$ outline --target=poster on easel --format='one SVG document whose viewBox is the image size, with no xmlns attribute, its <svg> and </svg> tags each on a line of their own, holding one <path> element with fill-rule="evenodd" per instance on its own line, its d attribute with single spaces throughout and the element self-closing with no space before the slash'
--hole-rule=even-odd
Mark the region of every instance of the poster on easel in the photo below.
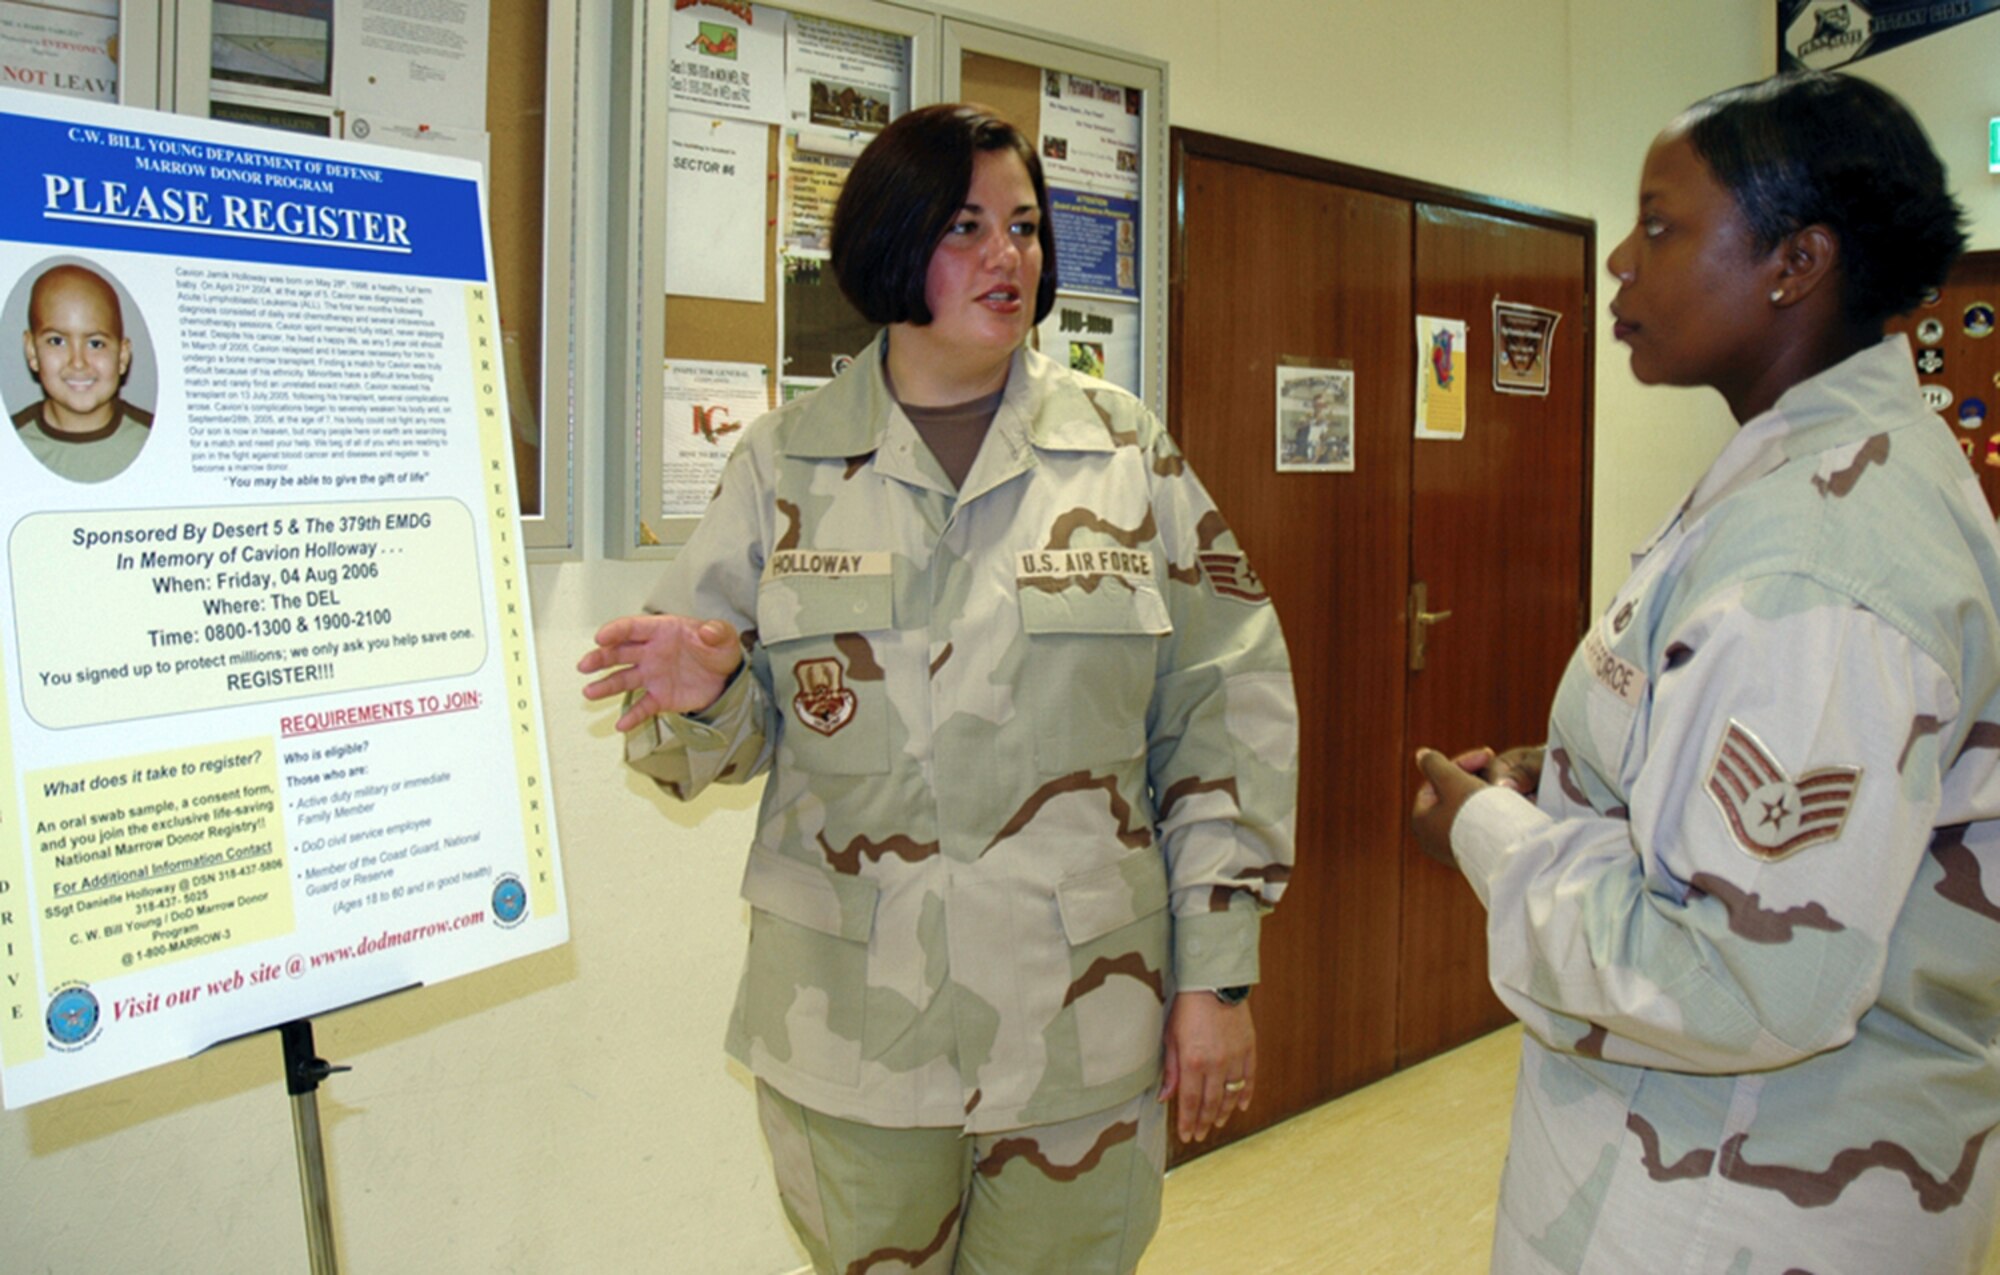
<svg viewBox="0 0 2000 1275">
<path fill-rule="evenodd" d="M 0 448 L 0 871 L 0 1094 L 14 1108 L 188 1056 L 220 1041 L 556 946 L 568 938 L 512 469 L 505 382 L 480 167 L 467 162 L 16 92 L 0 92 L 0 138 L 20 179 L 0 193 L 0 321 L 25 334 L 20 353 L 0 362 L 0 390 L 13 424 Z"/>
</svg>

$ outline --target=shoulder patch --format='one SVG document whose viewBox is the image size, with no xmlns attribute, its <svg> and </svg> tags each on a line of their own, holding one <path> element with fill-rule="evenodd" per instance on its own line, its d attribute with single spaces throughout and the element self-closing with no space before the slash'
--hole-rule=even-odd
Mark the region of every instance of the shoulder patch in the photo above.
<svg viewBox="0 0 2000 1275">
<path fill-rule="evenodd" d="M 1717 749 L 1704 786 L 1740 849 L 1761 862 L 1779 862 L 1812 845 L 1833 840 L 1839 837 L 1856 797 L 1862 772 L 1860 767 L 1840 766 L 1819 768 L 1792 780 L 1751 731 L 1731 718 Z"/>
<path fill-rule="evenodd" d="M 1269 599 L 1267 590 L 1248 562 L 1247 556 L 1241 552 L 1203 550 L 1197 554 L 1203 575 L 1212 591 L 1219 595 L 1254 604 L 1267 603 Z"/>
</svg>

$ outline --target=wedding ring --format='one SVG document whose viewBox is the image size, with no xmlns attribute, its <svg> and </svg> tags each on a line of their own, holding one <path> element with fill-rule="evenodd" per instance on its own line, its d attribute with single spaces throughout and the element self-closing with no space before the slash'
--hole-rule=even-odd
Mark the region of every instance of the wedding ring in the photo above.
<svg viewBox="0 0 2000 1275">
<path fill-rule="evenodd" d="M 1242 1079 L 1238 1079 L 1225 1082 L 1223 1088 L 1225 1092 L 1230 1093 L 1238 1092 L 1244 1089 L 1247 1085 L 1247 1081 Z"/>
</svg>

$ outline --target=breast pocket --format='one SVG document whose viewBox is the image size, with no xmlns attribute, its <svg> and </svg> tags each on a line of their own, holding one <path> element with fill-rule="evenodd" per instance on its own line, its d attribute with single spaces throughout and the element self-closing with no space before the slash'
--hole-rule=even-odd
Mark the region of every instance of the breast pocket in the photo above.
<svg viewBox="0 0 2000 1275">
<path fill-rule="evenodd" d="M 787 577 L 765 582 L 759 591 L 757 611 L 758 635 L 769 659 L 773 695 L 786 719 L 780 746 L 780 760 L 807 772 L 849 775 L 879 774 L 888 771 L 892 713 L 880 653 L 888 651 L 894 636 L 893 577 L 880 575 L 837 578 Z"/>
<path fill-rule="evenodd" d="M 1053 776 L 1130 761 L 1145 753 L 1147 714 L 1155 684 L 1158 643 L 1173 631 L 1163 599 L 1153 586 L 1107 577 L 1090 590 L 1074 584 L 1054 592 L 1023 584 L 1019 592 L 1023 628 L 1028 637 L 1025 702 L 1034 710 L 1038 769 L 1042 775 Z"/>
</svg>

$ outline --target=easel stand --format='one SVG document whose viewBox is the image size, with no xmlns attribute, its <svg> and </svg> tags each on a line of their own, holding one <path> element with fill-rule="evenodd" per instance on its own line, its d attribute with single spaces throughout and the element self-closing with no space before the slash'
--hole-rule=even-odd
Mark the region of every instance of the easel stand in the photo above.
<svg viewBox="0 0 2000 1275">
<path fill-rule="evenodd" d="M 311 1022 L 303 1019 L 282 1024 L 279 1028 L 283 1049 L 287 1088 L 291 1101 L 311 1275 L 338 1275 L 316 1095 L 319 1084 L 333 1073 L 350 1070 L 344 1066 L 333 1066 L 315 1056 Z"/>
</svg>

